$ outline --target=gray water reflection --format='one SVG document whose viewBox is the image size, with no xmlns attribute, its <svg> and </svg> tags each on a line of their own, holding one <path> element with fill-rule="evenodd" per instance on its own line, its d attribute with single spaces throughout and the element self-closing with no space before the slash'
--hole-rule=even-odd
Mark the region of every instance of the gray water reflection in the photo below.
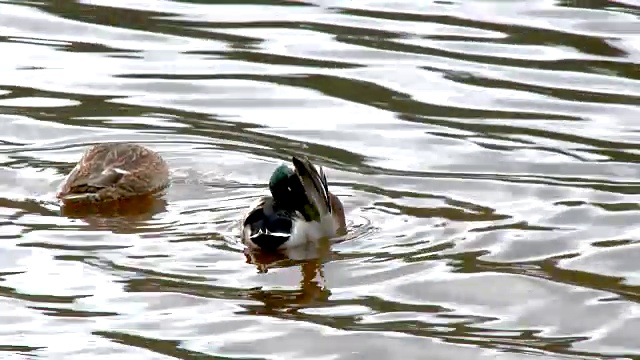
<svg viewBox="0 0 640 360">
<path fill-rule="evenodd" d="M 0 1 L 0 49 L 4 53 L 0 83 L 0 344 L 1 357 L 85 359 L 90 356 L 150 359 L 273 359 L 312 358 L 423 359 L 632 358 L 640 356 L 638 251 L 640 106 L 640 6 L 632 1 L 321 1 L 64 1 Z M 238 222 L 245 208 L 265 190 L 265 181 L 274 166 L 300 152 L 326 168 L 332 187 L 346 205 L 349 237 L 315 252 L 246 258 L 238 241 Z M 136 141 L 158 149 L 172 166 L 173 184 L 166 196 L 139 211 L 87 216 L 65 212 L 54 200 L 55 191 L 87 146 L 101 141 Z"/>
</svg>

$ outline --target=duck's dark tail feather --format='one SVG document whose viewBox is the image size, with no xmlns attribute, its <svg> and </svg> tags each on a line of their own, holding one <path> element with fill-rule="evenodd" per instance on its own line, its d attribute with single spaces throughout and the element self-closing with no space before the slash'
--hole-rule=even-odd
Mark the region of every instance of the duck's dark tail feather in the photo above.
<svg viewBox="0 0 640 360">
<path fill-rule="evenodd" d="M 254 204 L 253 209 L 249 211 L 243 221 L 243 237 L 263 249 L 268 250 L 275 250 L 289 239 L 293 225 L 293 221 L 288 211 L 279 207 L 272 197 L 265 197 L 260 199 Z"/>
<path fill-rule="evenodd" d="M 290 233 L 271 233 L 267 228 L 264 232 L 261 228 L 259 231 L 250 236 L 250 240 L 255 244 L 261 248 L 265 250 L 274 250 L 287 241 L 290 237 Z"/>
<path fill-rule="evenodd" d="M 293 156 L 292 161 L 299 179 L 303 188 L 308 201 L 301 210 L 306 220 L 318 221 L 324 215 L 331 213 L 331 208 L 327 181 L 322 169 L 316 170 L 315 166 L 309 162 L 307 158 L 300 158 Z"/>
</svg>

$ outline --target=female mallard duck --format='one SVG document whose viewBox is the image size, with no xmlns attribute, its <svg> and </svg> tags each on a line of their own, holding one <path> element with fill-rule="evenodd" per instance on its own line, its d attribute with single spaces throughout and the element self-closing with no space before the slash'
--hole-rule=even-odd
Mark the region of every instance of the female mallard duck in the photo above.
<svg viewBox="0 0 640 360">
<path fill-rule="evenodd" d="M 152 195 L 166 188 L 169 184 L 169 167 L 159 154 L 141 145 L 125 143 L 107 143 L 92 146 L 87 150 L 64 182 L 56 197 L 66 203 L 75 202 L 104 202 L 140 196 Z"/>
<path fill-rule="evenodd" d="M 342 204 L 338 197 L 329 191 L 326 177 L 321 167 L 317 170 L 306 158 L 302 159 L 294 156 L 292 160 L 295 171 L 284 164 L 275 169 L 269 181 L 269 188 L 271 195 L 259 199 L 246 215 L 242 223 L 242 237 L 244 244 L 250 248 L 270 251 L 288 248 L 319 240 L 324 237 L 333 237 L 346 230 L 346 223 Z"/>
</svg>

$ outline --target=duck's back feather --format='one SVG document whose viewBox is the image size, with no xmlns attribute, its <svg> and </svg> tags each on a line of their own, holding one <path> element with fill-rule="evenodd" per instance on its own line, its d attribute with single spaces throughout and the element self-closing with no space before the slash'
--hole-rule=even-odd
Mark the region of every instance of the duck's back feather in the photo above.
<svg viewBox="0 0 640 360">
<path fill-rule="evenodd" d="M 141 145 L 126 143 L 107 143 L 94 145 L 87 150 L 61 187 L 58 197 L 67 200 L 86 197 L 96 200 L 108 200 L 114 198 L 142 195 L 157 192 L 169 186 L 169 169 L 167 163 L 155 152 Z"/>
</svg>

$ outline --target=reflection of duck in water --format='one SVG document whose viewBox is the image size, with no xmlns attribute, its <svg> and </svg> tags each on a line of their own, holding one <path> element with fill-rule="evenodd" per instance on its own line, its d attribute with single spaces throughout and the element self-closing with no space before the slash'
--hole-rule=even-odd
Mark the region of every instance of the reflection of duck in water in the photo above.
<svg viewBox="0 0 640 360">
<path fill-rule="evenodd" d="M 294 156 L 292 160 L 295 170 L 283 164 L 274 170 L 269 182 L 269 188 L 272 196 L 267 196 L 259 199 L 246 215 L 242 223 L 242 238 L 245 245 L 252 249 L 260 249 L 270 251 L 291 248 L 325 238 L 335 237 L 346 231 L 346 223 L 342 204 L 338 197 L 331 193 L 328 188 L 327 180 L 322 169 L 317 170 L 306 158 L 301 159 Z"/>
<path fill-rule="evenodd" d="M 91 146 L 84 154 L 63 184 L 57 196 L 64 204 L 102 203 L 139 197 L 147 197 L 163 191 L 170 183 L 168 165 L 159 154 L 141 145 L 125 143 L 107 143 Z"/>
<path fill-rule="evenodd" d="M 244 305 L 250 314 L 272 315 L 297 313 L 299 310 L 315 306 L 319 303 L 327 303 L 331 296 L 331 292 L 326 283 L 322 262 L 317 260 L 308 260 L 300 264 L 301 280 L 300 278 L 299 287 L 290 289 L 266 289 L 262 288 L 247 290 L 248 297 L 257 301 Z"/>
</svg>

